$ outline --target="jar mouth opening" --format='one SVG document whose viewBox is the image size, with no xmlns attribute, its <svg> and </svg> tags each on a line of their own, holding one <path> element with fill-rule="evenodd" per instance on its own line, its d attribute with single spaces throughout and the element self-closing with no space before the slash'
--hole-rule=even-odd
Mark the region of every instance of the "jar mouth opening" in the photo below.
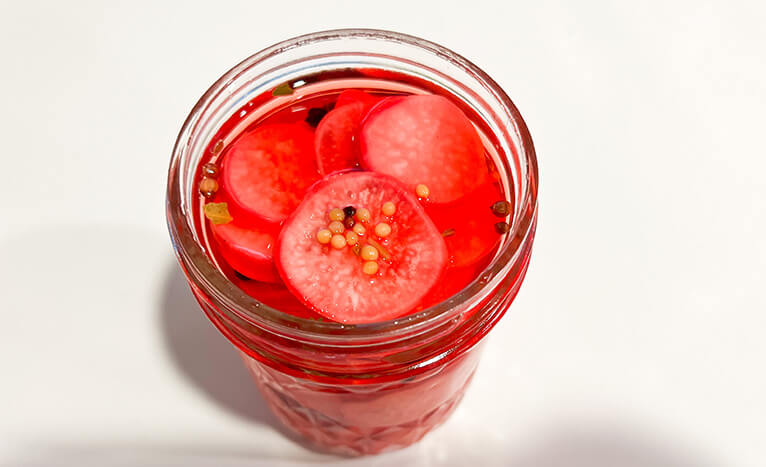
<svg viewBox="0 0 766 467">
<path fill-rule="evenodd" d="M 322 341 L 339 345 L 352 342 L 356 344 L 370 338 L 379 339 L 383 334 L 389 339 L 399 336 L 403 338 L 460 315 L 469 303 L 488 294 L 497 287 L 514 264 L 524 259 L 520 253 L 528 237 L 533 235 L 537 206 L 538 170 L 536 157 L 531 137 L 519 111 L 498 84 L 476 65 L 460 55 L 435 43 L 413 36 L 390 31 L 371 29 L 337 29 L 312 33 L 285 40 L 253 54 L 229 70 L 206 91 L 193 108 L 182 127 L 175 144 L 169 170 L 166 205 L 168 226 L 175 252 L 193 288 L 202 292 L 219 310 L 233 312 L 235 318 L 284 335 Z M 237 287 L 212 263 L 196 236 L 189 210 L 185 205 L 186 198 L 182 158 L 190 150 L 189 145 L 199 122 L 219 95 L 226 92 L 227 86 L 253 66 L 266 59 L 289 50 L 316 43 L 344 39 L 383 41 L 416 48 L 462 69 L 486 90 L 507 115 L 518 140 L 512 143 L 516 148 L 518 161 L 524 168 L 520 175 L 523 180 L 523 190 L 515 198 L 515 215 L 505 241 L 487 267 L 469 284 L 459 292 L 446 300 L 418 312 L 387 321 L 358 324 L 346 324 L 328 321 L 320 321 L 294 316 L 262 303 Z M 503 154 L 503 158 L 510 158 L 511 154 Z"/>
</svg>

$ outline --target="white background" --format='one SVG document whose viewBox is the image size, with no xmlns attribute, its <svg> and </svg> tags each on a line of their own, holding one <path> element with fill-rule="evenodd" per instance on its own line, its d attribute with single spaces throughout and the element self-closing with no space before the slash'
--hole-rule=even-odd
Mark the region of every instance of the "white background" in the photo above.
<svg viewBox="0 0 766 467">
<path fill-rule="evenodd" d="M 524 467 L 663 467 L 764 466 L 766 427 L 766 208 L 766 65 L 765 4 L 761 2 L 703 1 L 673 2 L 467 1 L 461 2 L 292 0 L 217 2 L 204 6 L 181 2 L 6 2 L 0 6 L 0 196 L 0 375 L 0 464 L 9 466 L 252 465 L 300 466 L 331 460 L 341 465 L 508 465 Z M 529 275 L 511 311 L 493 332 L 473 387 L 452 420 L 421 443 L 398 453 L 358 460 L 328 458 L 308 450 L 279 431 L 227 342 L 205 320 L 192 301 L 173 258 L 164 220 L 164 193 L 167 164 L 177 130 L 199 95 L 230 66 L 273 42 L 313 30 L 352 26 L 394 29 L 432 39 L 474 60 L 505 88 L 525 116 L 538 150 L 541 178 L 539 228 Z"/>
</svg>

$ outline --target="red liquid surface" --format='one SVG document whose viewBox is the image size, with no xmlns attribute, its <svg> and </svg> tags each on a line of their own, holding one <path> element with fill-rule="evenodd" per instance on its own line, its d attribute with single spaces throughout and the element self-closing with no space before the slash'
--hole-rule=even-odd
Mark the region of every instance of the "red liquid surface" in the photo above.
<svg viewBox="0 0 766 467">
<path fill-rule="evenodd" d="M 444 232 L 444 238 L 449 250 L 449 263 L 437 284 L 409 313 L 416 312 L 445 300 L 463 289 L 485 269 L 498 249 L 501 237 L 495 230 L 495 223 L 509 219 L 493 215 L 490 208 L 496 201 L 510 199 L 501 189 L 495 165 L 490 156 L 491 147 L 486 147 L 487 182 L 479 186 L 469 195 L 457 201 L 445 204 L 435 204 L 421 199 L 422 205 L 440 232 Z M 206 153 L 209 157 L 201 161 L 196 183 L 202 179 L 201 165 L 210 162 L 225 166 L 228 151 L 237 140 L 262 126 L 278 123 L 301 124 L 311 120 L 310 113 L 315 113 L 319 109 L 332 109 L 342 89 L 338 89 L 333 92 L 314 96 L 304 96 L 297 102 L 289 104 L 258 119 L 232 138 L 233 130 L 237 130 L 248 110 L 258 105 L 265 97 L 260 96 L 242 107 L 242 112 L 226 122 Z M 206 246 L 216 264 L 229 279 L 248 294 L 268 305 L 295 316 L 314 319 L 324 319 L 291 293 L 284 284 L 261 282 L 248 278 L 241 274 L 221 256 L 219 246 L 210 231 L 210 222 L 200 215 L 200 237 L 206 241 Z M 410 94 L 406 92 L 366 88 L 362 90 L 376 97 Z M 219 192 L 209 198 L 200 195 L 198 201 L 201 209 L 204 203 L 228 201 L 225 194 Z M 477 251 L 483 251 L 479 257 L 468 262 L 462 261 L 461 257 L 467 254 L 475 256 Z M 218 151 L 215 145 L 219 141 L 226 141 L 224 148 Z M 313 129 L 315 121 L 305 126 Z M 242 216 L 233 215 L 241 222 Z M 471 235 L 463 235 L 467 230 Z"/>
</svg>

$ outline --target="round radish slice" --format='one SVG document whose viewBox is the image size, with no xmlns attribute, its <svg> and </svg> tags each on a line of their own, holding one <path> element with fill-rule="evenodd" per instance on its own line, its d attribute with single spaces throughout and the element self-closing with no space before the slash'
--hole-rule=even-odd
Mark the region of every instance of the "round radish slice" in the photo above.
<svg viewBox="0 0 766 467">
<path fill-rule="evenodd" d="M 258 230 L 240 227 L 232 222 L 224 224 L 209 223 L 221 255 L 232 268 L 241 274 L 252 279 L 265 282 L 277 283 L 281 282 L 275 267 L 273 257 L 273 248 L 276 242 L 277 233 L 265 228 Z"/>
<path fill-rule="evenodd" d="M 301 200 L 307 188 L 319 178 L 315 165 L 313 138 L 313 131 L 305 124 L 273 124 L 260 126 L 236 140 L 224 156 L 222 170 L 222 186 L 233 205 L 235 216 L 243 215 L 253 215 L 270 222 L 281 222 L 291 213 Z"/>
<path fill-rule="evenodd" d="M 480 138 L 471 122 L 458 107 L 444 97 L 435 95 L 415 95 L 411 96 L 386 98 L 368 113 L 360 132 L 361 162 L 365 168 L 395 177 L 412 190 L 422 183 L 430 189 L 429 201 L 436 203 L 445 203 L 457 200 L 472 191 L 487 180 L 489 176 L 484 157 L 484 151 Z"/>
<path fill-rule="evenodd" d="M 396 318 L 413 310 L 438 281 L 447 263 L 447 250 L 443 239 L 414 196 L 395 180 L 384 175 L 357 171 L 330 175 L 311 188 L 303 201 L 285 223 L 277 243 L 276 262 L 280 275 L 292 292 L 316 312 L 332 320 L 345 323 L 367 323 Z M 360 238 L 358 245 L 372 247 L 378 251 L 378 271 L 371 275 L 364 272 L 362 255 L 356 256 L 353 248 L 348 246 L 338 249 L 317 240 L 317 232 L 328 227 L 328 212 L 334 208 L 342 208 L 353 205 L 359 218 L 361 208 L 369 211 L 370 219 L 362 223 L 367 231 Z M 390 226 L 390 233 L 383 239 L 375 235 L 375 226 L 384 222 Z M 397 210 L 388 218 L 382 214 L 381 207 L 386 202 L 393 202 Z"/>
<path fill-rule="evenodd" d="M 320 122 L 315 132 L 315 148 L 319 172 L 323 175 L 343 169 L 358 167 L 358 152 L 357 141 L 360 124 L 363 118 L 378 99 L 362 91 L 354 90 L 348 90 L 341 93 L 334 109 L 327 114 Z"/>
</svg>

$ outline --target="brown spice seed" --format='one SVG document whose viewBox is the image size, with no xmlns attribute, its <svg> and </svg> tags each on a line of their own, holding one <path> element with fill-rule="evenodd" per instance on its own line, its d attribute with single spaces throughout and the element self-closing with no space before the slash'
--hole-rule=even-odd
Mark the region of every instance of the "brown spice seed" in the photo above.
<svg viewBox="0 0 766 467">
<path fill-rule="evenodd" d="M 442 236 L 445 237 L 449 237 L 455 235 L 456 232 L 454 228 L 449 228 L 442 232 Z"/>
<path fill-rule="evenodd" d="M 495 229 L 498 234 L 503 234 L 507 233 L 510 229 L 510 225 L 506 222 L 499 222 L 495 224 L 494 225 Z"/>
<path fill-rule="evenodd" d="M 502 201 L 498 201 L 493 204 L 490 208 L 495 216 L 500 217 L 506 217 L 510 212 L 510 202 L 503 200 Z"/>
<path fill-rule="evenodd" d="M 207 198 L 211 197 L 217 192 L 219 187 L 218 183 L 215 179 L 206 177 L 201 180 L 199 187 L 200 192 Z"/>
<path fill-rule="evenodd" d="M 351 217 L 346 217 L 343 222 L 344 222 L 344 224 L 347 229 L 351 229 L 354 227 L 355 223 L 354 219 Z"/>
<path fill-rule="evenodd" d="M 219 169 L 217 165 L 213 163 L 207 163 L 202 166 L 202 174 L 208 177 L 215 178 L 217 177 L 219 173 Z"/>
<path fill-rule="evenodd" d="M 216 155 L 220 153 L 222 151 L 224 144 L 223 140 L 218 140 L 215 145 L 212 151 L 213 154 Z"/>
<path fill-rule="evenodd" d="M 359 243 L 353 244 L 352 251 L 355 256 L 360 256 L 362 247 Z"/>
</svg>

